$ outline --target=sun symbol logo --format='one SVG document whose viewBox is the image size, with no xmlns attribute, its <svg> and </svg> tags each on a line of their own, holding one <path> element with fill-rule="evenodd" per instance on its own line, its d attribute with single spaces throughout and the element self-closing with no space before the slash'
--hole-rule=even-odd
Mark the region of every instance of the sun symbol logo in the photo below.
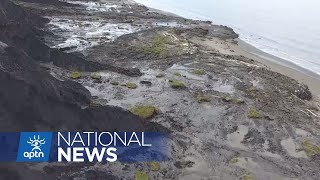
<svg viewBox="0 0 320 180">
<path fill-rule="evenodd" d="M 41 141 L 40 138 L 39 134 L 37 138 L 36 135 L 34 135 L 33 140 L 29 137 L 29 140 L 26 142 L 29 144 L 32 146 L 33 146 L 32 151 L 37 150 L 41 151 L 41 148 L 40 148 L 44 143 L 45 145 L 45 139 L 44 137 Z"/>
</svg>

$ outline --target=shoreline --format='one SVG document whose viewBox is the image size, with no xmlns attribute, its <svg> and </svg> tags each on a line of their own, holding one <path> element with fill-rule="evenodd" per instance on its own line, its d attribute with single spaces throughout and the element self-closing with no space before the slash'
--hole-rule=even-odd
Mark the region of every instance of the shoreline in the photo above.
<svg viewBox="0 0 320 180">
<path fill-rule="evenodd" d="M 287 76 L 298 81 L 299 82 L 308 86 L 311 92 L 314 96 L 314 100 L 320 100 L 320 75 L 282 58 L 263 51 L 259 49 L 239 38 L 235 39 L 238 43 L 238 47 L 233 47 L 234 53 L 227 53 L 225 54 L 237 55 L 241 55 L 246 57 L 252 59 L 266 68 L 279 73 Z M 129 2 L 135 3 L 146 7 L 150 10 L 156 12 L 161 13 L 165 15 L 185 18 L 189 19 L 188 17 L 184 17 L 177 14 L 150 7 L 144 4 L 137 2 L 133 0 L 129 0 Z M 214 25 L 221 25 L 217 24 L 211 23 Z"/>
<path fill-rule="evenodd" d="M 239 53 L 242 53 L 247 57 L 252 59 L 273 71 L 277 72 L 292 78 L 298 81 L 299 82 L 307 85 L 312 93 L 315 97 L 320 98 L 320 75 L 317 74 L 309 70 L 299 66 L 291 62 L 281 58 L 265 52 L 251 45 L 240 39 L 238 39 L 238 45 L 241 52 Z"/>
<path fill-rule="evenodd" d="M 320 101 L 320 76 L 313 72 L 303 68 L 295 64 L 278 57 L 272 55 L 264 52 L 260 50 L 238 38 L 234 40 L 238 43 L 227 40 L 223 40 L 216 38 L 211 38 L 213 39 L 203 41 L 199 39 L 193 39 L 193 42 L 205 46 L 210 49 L 217 51 L 220 53 L 229 55 L 242 56 L 253 60 L 259 65 L 270 70 L 281 74 L 289 77 L 299 82 L 308 86 L 310 91 L 313 96 L 313 100 Z"/>
</svg>

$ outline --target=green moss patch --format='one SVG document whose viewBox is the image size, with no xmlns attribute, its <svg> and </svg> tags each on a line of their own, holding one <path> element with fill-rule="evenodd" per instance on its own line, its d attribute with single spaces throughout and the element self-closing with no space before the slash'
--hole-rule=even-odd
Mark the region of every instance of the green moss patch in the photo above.
<svg viewBox="0 0 320 180">
<path fill-rule="evenodd" d="M 101 75 L 100 75 L 96 73 L 92 73 L 90 76 L 92 79 L 97 80 L 101 80 Z"/>
<path fill-rule="evenodd" d="M 205 70 L 201 69 L 195 69 L 197 70 L 193 70 L 192 73 L 196 75 L 204 75 L 206 73 Z"/>
<path fill-rule="evenodd" d="M 172 88 L 177 89 L 182 89 L 186 88 L 186 86 L 183 82 L 176 80 L 172 79 L 174 80 L 169 80 L 169 82 Z"/>
<path fill-rule="evenodd" d="M 129 111 L 133 114 L 139 116 L 141 118 L 145 119 L 149 119 L 153 117 L 157 112 L 157 109 L 155 107 L 151 106 L 136 106 L 129 109 Z"/>
<path fill-rule="evenodd" d="M 226 96 L 221 99 L 226 102 L 230 102 L 233 101 L 233 97 L 231 96 Z"/>
<path fill-rule="evenodd" d="M 127 83 L 126 82 L 126 87 L 130 89 L 136 89 L 138 87 L 137 84 L 133 83 L 129 83 L 131 82 Z"/>
<path fill-rule="evenodd" d="M 229 95 L 224 97 L 221 99 L 225 102 L 232 102 L 238 104 L 242 104 L 246 102 L 242 99 L 240 98 L 238 98 L 231 96 L 230 97 Z"/>
<path fill-rule="evenodd" d="M 145 172 L 141 171 L 136 171 L 135 174 L 135 178 L 133 179 L 138 180 L 148 180 L 149 179 L 147 174 Z"/>
<path fill-rule="evenodd" d="M 255 180 L 255 178 L 252 174 L 248 173 L 246 174 L 241 177 L 241 180 Z"/>
<path fill-rule="evenodd" d="M 156 75 L 156 78 L 161 78 L 165 77 L 165 74 L 161 73 L 160 73 Z"/>
<path fill-rule="evenodd" d="M 259 92 L 257 88 L 255 87 L 251 87 L 246 90 L 247 95 L 248 95 L 252 98 L 257 98 L 259 96 Z"/>
<path fill-rule="evenodd" d="M 238 157 L 236 157 L 232 158 L 229 162 L 231 164 L 235 164 L 239 162 L 240 161 Z"/>
<path fill-rule="evenodd" d="M 160 171 L 161 168 L 160 163 L 156 162 L 152 162 L 148 163 L 148 165 L 151 171 Z"/>
<path fill-rule="evenodd" d="M 179 73 L 177 72 L 173 74 L 176 76 L 180 77 L 183 76 Z"/>
<path fill-rule="evenodd" d="M 202 95 L 198 95 L 196 98 L 198 102 L 199 103 L 210 102 L 211 100 L 209 96 Z"/>
<path fill-rule="evenodd" d="M 110 84 L 115 86 L 119 85 L 119 82 L 115 81 L 111 81 Z"/>
<path fill-rule="evenodd" d="M 246 91 L 253 93 L 257 92 L 259 90 L 255 87 L 251 87 Z"/>
<path fill-rule="evenodd" d="M 167 45 L 170 41 L 168 37 L 164 36 L 162 36 L 158 35 L 160 36 L 156 36 L 153 40 L 151 44 L 151 46 L 147 47 L 146 46 L 143 50 L 145 53 L 159 55 L 165 55 L 167 53 L 168 49 L 167 50 Z"/>
<path fill-rule="evenodd" d="M 262 118 L 261 117 L 261 113 L 255 108 L 250 108 L 248 112 L 248 117 L 254 119 Z"/>
<path fill-rule="evenodd" d="M 302 145 L 303 145 L 304 150 L 306 153 L 308 157 L 314 156 L 315 155 L 319 155 L 320 157 L 320 147 L 319 147 L 315 145 L 309 141 L 304 141 Z"/>
<path fill-rule="evenodd" d="M 246 102 L 244 100 L 240 98 L 236 98 L 235 100 L 234 98 L 234 102 L 237 104 L 244 104 Z"/>
<path fill-rule="evenodd" d="M 71 79 L 80 79 L 82 75 L 81 74 L 81 73 L 77 71 L 74 71 L 70 73 L 69 76 Z"/>
</svg>

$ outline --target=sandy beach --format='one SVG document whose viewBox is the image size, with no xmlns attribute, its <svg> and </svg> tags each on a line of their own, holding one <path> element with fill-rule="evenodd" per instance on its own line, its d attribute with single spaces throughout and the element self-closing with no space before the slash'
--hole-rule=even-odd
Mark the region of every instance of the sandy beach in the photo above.
<svg viewBox="0 0 320 180">
<path fill-rule="evenodd" d="M 272 55 L 264 52 L 248 44 L 241 40 L 238 40 L 238 50 L 239 54 L 255 60 L 256 61 L 261 63 L 268 68 L 269 68 L 273 71 L 275 71 L 287 76 L 288 76 L 300 82 L 300 83 L 307 84 L 314 96 L 319 98 L 320 94 L 320 76 L 317 74 L 306 69 L 300 67 L 288 61 Z"/>
<path fill-rule="evenodd" d="M 280 73 L 294 79 L 303 84 L 306 84 L 310 89 L 314 97 L 314 100 L 319 101 L 320 97 L 320 76 L 317 74 L 306 69 L 302 68 L 297 65 L 283 59 L 264 52 L 243 41 L 239 39 L 236 39 L 236 43 L 233 41 L 227 41 L 216 38 L 201 40 L 194 40 L 198 43 L 224 54 L 235 55 L 243 56 L 254 60 L 262 66 L 273 71 Z"/>
</svg>

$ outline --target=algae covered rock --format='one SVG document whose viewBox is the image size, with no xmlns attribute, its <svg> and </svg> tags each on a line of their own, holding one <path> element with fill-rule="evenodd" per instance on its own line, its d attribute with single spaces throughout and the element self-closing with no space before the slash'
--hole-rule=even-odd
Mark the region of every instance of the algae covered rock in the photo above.
<svg viewBox="0 0 320 180">
<path fill-rule="evenodd" d="M 71 79 L 80 79 L 82 75 L 81 74 L 81 73 L 77 71 L 74 71 L 70 73 L 69 76 Z"/>
<path fill-rule="evenodd" d="M 139 116 L 140 118 L 147 119 L 151 118 L 157 113 L 157 109 L 155 107 L 151 106 L 136 106 L 129 109 L 129 111 L 133 114 Z"/>
<path fill-rule="evenodd" d="M 134 179 L 137 180 L 148 180 L 149 179 L 147 174 L 145 172 L 141 171 L 137 171 L 136 170 Z"/>
<path fill-rule="evenodd" d="M 182 89 L 186 88 L 185 84 L 183 82 L 176 80 L 172 79 L 174 80 L 169 80 L 169 82 L 172 88 L 178 89 Z"/>
</svg>

